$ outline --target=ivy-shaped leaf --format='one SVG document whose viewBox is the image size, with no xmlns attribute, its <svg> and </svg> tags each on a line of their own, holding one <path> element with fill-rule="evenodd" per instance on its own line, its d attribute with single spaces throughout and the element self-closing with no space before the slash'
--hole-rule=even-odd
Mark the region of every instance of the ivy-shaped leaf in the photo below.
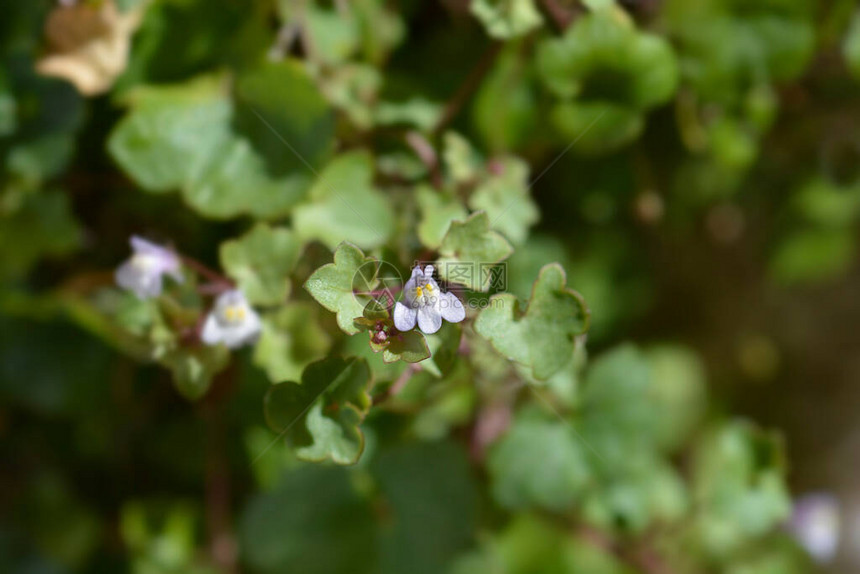
<svg viewBox="0 0 860 574">
<path fill-rule="evenodd" d="M 481 21 L 491 37 L 503 40 L 521 36 L 542 25 L 543 20 L 533 0 L 472 0 L 470 8 L 472 13 Z"/>
<path fill-rule="evenodd" d="M 364 447 L 364 437 L 359 426 L 372 405 L 368 390 L 371 380 L 370 370 L 365 360 L 353 357 L 349 358 L 330 357 L 309 365 L 302 374 L 301 383 L 289 382 L 274 385 L 267 394 L 265 400 L 265 414 L 267 422 L 274 431 L 285 436 L 296 449 L 297 455 L 302 459 L 316 461 L 329 459 L 338 464 L 353 464 L 359 459 Z"/>
<path fill-rule="evenodd" d="M 513 253 L 513 249 L 509 242 L 500 234 L 490 229 L 490 220 L 485 212 L 476 212 L 463 221 L 453 221 L 439 248 L 440 256 L 437 269 L 442 278 L 449 281 L 463 284 L 471 290 L 486 291 L 489 287 L 491 277 L 483 272 L 486 267 L 501 262 Z M 464 277 L 457 272 L 464 269 L 470 272 Z"/>
<path fill-rule="evenodd" d="M 527 240 L 529 230 L 539 219 L 539 210 L 530 196 L 528 180 L 529 170 L 527 162 L 515 157 L 507 157 L 493 162 L 489 175 L 474 191 L 469 200 L 469 207 L 475 211 L 485 211 L 492 222 L 493 228 L 501 232 L 516 246 Z"/>
<path fill-rule="evenodd" d="M 334 254 L 334 262 L 319 268 L 305 282 L 304 287 L 316 301 L 328 310 L 336 313 L 338 326 L 346 333 L 352 335 L 360 331 L 353 320 L 363 316 L 366 301 L 362 301 L 355 293 L 372 291 L 376 284 L 375 272 L 378 262 L 373 257 L 365 256 L 361 249 L 350 243 L 344 241 L 337 248 Z"/>
<path fill-rule="evenodd" d="M 458 199 L 452 195 L 437 191 L 426 185 L 417 188 L 415 193 L 418 205 L 421 212 L 421 219 L 417 227 L 417 233 L 422 245 L 430 249 L 437 249 L 440 245 L 453 220 L 463 220 L 468 216 L 468 211 Z"/>
<path fill-rule="evenodd" d="M 489 305 L 479 316 L 475 324 L 476 331 L 491 342 L 496 349 L 510 359 L 529 367 L 536 379 L 546 380 L 567 365 L 575 349 L 575 338 L 588 330 L 590 313 L 582 297 L 576 292 L 566 287 L 566 275 L 559 264 L 549 264 L 542 268 L 533 286 L 531 298 L 524 311 L 515 295 L 501 294 L 491 297 Z"/>
<path fill-rule="evenodd" d="M 320 326 L 315 308 L 310 303 L 294 302 L 264 316 L 261 336 L 254 349 L 254 363 L 265 370 L 272 383 L 299 379 L 304 368 L 311 362 L 323 358 L 330 347 L 330 338 L 325 330 Z"/>
<path fill-rule="evenodd" d="M 223 267 L 229 276 L 235 279 L 249 301 L 257 305 L 277 305 L 283 302 L 290 293 L 290 285 L 289 274 L 293 271 L 299 253 L 300 245 L 291 230 L 283 227 L 274 228 L 264 224 L 259 224 L 240 238 L 223 243 L 220 248 L 220 259 Z"/>
<path fill-rule="evenodd" d="M 305 240 L 320 240 L 332 250 L 340 243 L 349 240 L 365 249 L 382 245 L 387 241 L 394 229 L 394 215 L 387 198 L 373 186 L 373 160 L 369 152 L 357 151 L 340 155 L 321 171 L 310 193 L 310 201 L 297 207 L 294 211 L 294 225 L 297 233 Z"/>
</svg>

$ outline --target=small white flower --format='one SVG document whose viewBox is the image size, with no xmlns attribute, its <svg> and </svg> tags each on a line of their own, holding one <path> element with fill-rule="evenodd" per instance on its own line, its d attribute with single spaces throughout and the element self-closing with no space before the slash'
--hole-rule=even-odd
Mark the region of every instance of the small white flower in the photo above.
<svg viewBox="0 0 860 574">
<path fill-rule="evenodd" d="M 824 564 L 832 561 L 836 555 L 839 544 L 840 534 L 840 510 L 838 500 L 832 495 L 825 493 L 813 493 L 801 497 L 795 503 L 791 519 L 788 524 L 788 528 L 795 538 L 817 562 Z"/>
<path fill-rule="evenodd" d="M 394 309 L 394 325 L 400 331 L 408 331 L 414 328 L 417 322 L 419 329 L 426 334 L 436 333 L 441 327 L 443 319 L 453 323 L 462 321 L 465 317 L 465 309 L 462 303 L 453 293 L 447 292 L 443 293 L 432 276 L 434 270 L 433 266 L 428 265 L 422 271 L 418 265 L 413 269 L 411 277 L 404 286 L 404 303 L 397 302 Z"/>
<path fill-rule="evenodd" d="M 116 281 L 119 286 L 134 293 L 141 299 L 156 297 L 161 294 L 164 274 L 169 275 L 178 282 L 183 282 L 180 260 L 176 253 L 169 249 L 145 240 L 136 236 L 131 236 L 130 243 L 134 254 L 118 268 L 115 274 Z"/>
<path fill-rule="evenodd" d="M 214 308 L 206 318 L 201 334 L 202 341 L 209 345 L 216 345 L 222 343 L 229 348 L 234 349 L 255 341 L 261 330 L 261 321 L 259 315 L 251 308 L 242 292 L 238 290 L 233 290 L 222 293 L 216 300 Z"/>
</svg>

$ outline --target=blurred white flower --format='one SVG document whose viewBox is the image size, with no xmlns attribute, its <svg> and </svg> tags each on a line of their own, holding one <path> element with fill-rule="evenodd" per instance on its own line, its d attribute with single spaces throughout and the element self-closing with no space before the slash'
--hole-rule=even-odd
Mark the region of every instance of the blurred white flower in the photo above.
<svg viewBox="0 0 860 574">
<path fill-rule="evenodd" d="M 183 282 L 179 257 L 171 250 L 136 236 L 131 236 L 130 243 L 134 254 L 118 268 L 115 274 L 116 283 L 123 288 L 133 292 L 141 299 L 156 297 L 162 293 L 163 275 L 168 274 L 178 282 Z"/>
<path fill-rule="evenodd" d="M 417 322 L 419 329 L 426 334 L 436 333 L 441 327 L 443 319 L 454 323 L 462 321 L 465 317 L 465 309 L 461 301 L 452 292 L 443 293 L 432 276 L 434 270 L 433 266 L 429 265 L 422 271 L 419 265 L 413 269 L 411 277 L 404 286 L 404 303 L 397 302 L 394 309 L 394 323 L 396 328 L 401 331 L 408 331 L 414 328 Z"/>
<path fill-rule="evenodd" d="M 222 293 L 217 299 L 214 308 L 206 318 L 201 334 L 202 341 L 209 345 L 216 345 L 222 343 L 229 348 L 234 349 L 255 341 L 261 330 L 261 321 L 259 315 L 251 308 L 242 292 L 238 290 L 233 290 Z"/>
<path fill-rule="evenodd" d="M 840 535 L 840 520 L 839 501 L 833 496 L 826 493 L 813 493 L 801 497 L 795 501 L 793 512 L 787 528 L 799 543 L 804 547 L 814 560 L 820 563 L 828 563 L 835 557 L 839 543 Z"/>
</svg>

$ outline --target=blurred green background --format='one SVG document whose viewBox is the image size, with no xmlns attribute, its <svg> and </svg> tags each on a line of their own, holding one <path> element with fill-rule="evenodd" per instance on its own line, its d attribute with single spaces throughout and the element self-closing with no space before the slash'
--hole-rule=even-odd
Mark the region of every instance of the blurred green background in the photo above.
<svg viewBox="0 0 860 574">
<path fill-rule="evenodd" d="M 860 6 L 851 0 L 257 0 L 1 0 L 0 31 L 0 573 L 46 573 L 615 574 L 855 572 L 860 566 L 860 494 L 857 483 L 860 360 Z M 385 365 L 369 351 L 363 333 L 347 338 L 300 286 L 344 238 L 404 269 L 435 250 L 449 222 L 468 209 L 487 211 L 516 250 L 507 261 L 508 290 L 525 302 L 541 265 L 558 260 L 591 309 L 591 331 L 568 369 L 537 387 L 466 326 L 467 351 L 439 347 L 434 374 L 421 369 L 396 398 L 384 393 L 412 367 Z M 290 299 L 272 312 L 268 346 L 215 356 L 176 343 L 178 329 L 153 319 L 153 310 L 113 286 L 113 269 L 128 256 L 128 237 L 136 233 L 170 245 L 211 267 L 228 267 L 221 247 L 263 221 L 295 231 L 300 253 L 289 267 Z M 367 356 L 376 382 L 373 407 L 362 424 L 366 451 L 354 467 L 302 462 L 266 423 L 263 404 L 272 383 L 298 379 L 305 365 L 330 353 Z M 839 545 L 814 561 L 786 527 L 794 502 L 811 491 L 831 495 L 821 520 L 795 515 L 795 528 Z M 174 314 L 193 325 L 201 311 L 200 297 L 181 291 Z M 358 214 L 325 195 L 330 177 Z M 263 233 L 261 265 L 278 266 Z"/>
</svg>

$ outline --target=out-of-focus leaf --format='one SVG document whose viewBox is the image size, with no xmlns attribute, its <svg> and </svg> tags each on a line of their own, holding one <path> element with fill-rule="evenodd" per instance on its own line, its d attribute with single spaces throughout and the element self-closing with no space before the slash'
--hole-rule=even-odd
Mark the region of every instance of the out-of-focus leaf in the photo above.
<svg viewBox="0 0 860 574">
<path fill-rule="evenodd" d="M 240 83 L 242 102 L 252 107 L 242 112 L 240 125 L 251 140 L 233 130 L 234 108 L 219 78 L 204 78 L 179 86 L 141 89 L 131 100 L 133 110 L 115 127 L 107 146 L 115 160 L 145 189 L 152 192 L 164 192 L 181 189 L 185 199 L 195 210 L 208 217 L 225 218 L 247 213 L 263 218 L 272 218 L 284 214 L 303 196 L 309 184 L 311 171 L 280 141 L 280 161 L 276 164 L 265 153 L 274 153 L 272 141 L 292 136 L 294 147 L 304 148 L 308 141 L 301 136 L 312 129 L 321 131 L 312 136 L 322 142 L 315 149 L 327 149 L 329 140 L 324 127 L 328 113 L 319 103 L 320 96 L 307 89 L 307 79 L 291 64 L 243 77 Z M 288 90 L 295 87 L 295 102 L 287 114 L 268 114 L 272 104 L 259 95 L 270 82 Z M 247 114 L 254 114 L 256 123 L 252 129 Z M 297 122 L 290 130 L 286 127 L 293 119 Z"/>
<path fill-rule="evenodd" d="M 262 333 L 254 349 L 254 363 L 264 369 L 272 383 L 299 379 L 304 368 L 313 361 L 321 359 L 330 348 L 330 338 L 325 330 L 320 326 L 316 312 L 308 303 L 293 302 L 272 313 L 264 315 Z"/>
<path fill-rule="evenodd" d="M 540 47 L 537 66 L 547 87 L 565 102 L 553 111 L 553 119 L 563 135 L 577 141 L 573 146 L 587 152 L 598 153 L 615 149 L 635 139 L 644 125 L 644 112 L 667 101 L 675 92 L 678 82 L 678 66 L 671 48 L 664 38 L 638 31 L 628 22 L 614 17 L 611 13 L 600 11 L 581 18 L 559 39 L 545 40 Z"/>
<path fill-rule="evenodd" d="M 693 468 L 693 485 L 697 516 L 695 526 L 689 535 L 710 554 L 717 557 L 725 557 L 757 537 L 766 535 L 790 514 L 791 504 L 784 477 L 784 455 L 781 441 L 775 436 L 763 432 L 744 422 L 732 422 L 715 429 L 701 440 L 697 448 Z"/>
<path fill-rule="evenodd" d="M 496 349 L 510 359 L 530 368 L 536 379 L 545 380 L 563 368 L 571 359 L 575 345 L 575 337 L 587 331 L 590 313 L 580 295 L 566 286 L 566 277 L 560 265 L 552 263 L 542 268 L 534 284 L 531 298 L 524 310 L 515 296 L 507 293 L 493 296 L 488 307 L 481 312 L 475 324 L 475 330 L 482 336 L 490 340 Z"/>
<path fill-rule="evenodd" d="M 381 491 L 391 513 L 381 525 L 381 562 L 379 571 L 385 574 L 397 574 L 408 571 L 414 574 L 437 574 L 445 570 L 450 559 L 470 546 L 477 521 L 477 494 L 466 453 L 458 446 L 450 442 L 404 444 L 381 452 L 371 465 L 371 471 L 379 482 Z"/>
<path fill-rule="evenodd" d="M 825 229 L 800 229 L 782 240 L 772 258 L 770 264 L 770 272 L 775 279 L 786 284 L 797 283 L 805 283 L 830 279 L 846 271 L 854 259 L 856 248 L 853 231 L 849 228 L 839 228 Z"/>
<path fill-rule="evenodd" d="M 492 227 L 503 234 L 515 245 L 519 245 L 528 237 L 529 228 L 539 220 L 539 211 L 530 195 L 528 176 L 529 172 L 528 166 L 524 161 L 514 157 L 506 157 L 492 162 L 489 175 L 473 192 L 469 200 L 469 207 L 476 211 L 485 211 L 491 222 Z"/>
<path fill-rule="evenodd" d="M 334 115 L 313 80 L 299 61 L 286 60 L 262 65 L 239 76 L 236 85 L 235 123 L 241 133 L 248 138 L 256 152 L 266 159 L 267 172 L 277 177 L 304 178 L 320 169 L 328 157 L 334 143 Z"/>
<path fill-rule="evenodd" d="M 387 241 L 394 229 L 394 214 L 386 198 L 373 184 L 373 161 L 369 153 L 359 151 L 341 155 L 321 171 L 309 194 L 310 200 L 294 209 L 294 224 L 297 234 L 304 240 L 320 240 L 333 250 L 342 241 L 350 241 L 363 248 L 370 248 L 382 245 Z"/>
<path fill-rule="evenodd" d="M 483 276 L 484 269 L 507 258 L 514 251 L 506 239 L 498 233 L 490 229 L 491 221 L 485 212 L 477 212 L 462 221 L 453 220 L 439 247 L 440 257 L 437 268 L 441 277 L 448 281 L 462 284 L 471 290 L 485 291 L 489 288 L 490 276 Z M 458 274 L 457 269 L 469 271 L 466 275 Z"/>
<path fill-rule="evenodd" d="M 487 147 L 493 151 L 509 151 L 520 148 L 528 139 L 537 137 L 536 125 L 538 120 L 538 98 L 535 73 L 521 45 L 515 44 L 506 48 L 476 95 L 473 111 L 473 118 L 477 129 Z"/>
<path fill-rule="evenodd" d="M 584 489 L 591 477 L 584 445 L 573 427 L 558 419 L 549 419 L 528 413 L 519 413 L 513 425 L 490 452 L 487 463 L 492 482 L 492 490 L 495 500 L 504 507 L 514 509 L 542 508 L 562 512 L 569 510 L 581 497 Z"/>
<path fill-rule="evenodd" d="M 300 245 L 291 230 L 284 227 L 274 228 L 264 224 L 259 224 L 240 238 L 223 243 L 220 248 L 220 257 L 222 265 L 227 273 L 236 281 L 250 303 L 258 305 L 275 305 L 283 303 L 290 291 L 291 284 L 289 278 L 299 254 Z"/>
<path fill-rule="evenodd" d="M 699 357 L 692 351 L 684 347 L 664 345 L 647 350 L 647 357 L 651 367 L 651 387 L 648 397 L 656 409 L 665 414 L 657 420 L 656 439 L 659 446 L 667 451 L 674 451 L 684 445 L 695 430 L 703 418 L 707 396 L 706 389 L 705 369 Z"/>
<path fill-rule="evenodd" d="M 382 101 L 376 107 L 374 117 L 377 124 L 386 126 L 401 125 L 412 126 L 423 131 L 429 131 L 437 124 L 443 107 L 438 103 L 419 97 L 415 97 L 401 102 Z"/>
<path fill-rule="evenodd" d="M 372 574 L 377 560 L 377 535 L 371 503 L 358 493 L 347 471 L 338 467 L 306 466 L 287 473 L 277 487 L 269 493 L 258 495 L 250 501 L 241 519 L 239 533 L 244 557 L 255 574 L 276 574 L 286 572 L 300 572 L 308 574 L 329 574 L 335 572 L 349 572 L 357 574 Z"/>
<path fill-rule="evenodd" d="M 444 192 L 434 190 L 431 186 L 421 185 L 416 189 L 415 194 L 418 205 L 421 212 L 421 220 L 416 228 L 419 239 L 424 246 L 431 249 L 438 248 L 449 228 L 452 221 L 465 219 L 468 214 L 467 210 L 457 198 Z"/>
<path fill-rule="evenodd" d="M 508 574 L 531 574 L 537 572 L 549 574 L 578 573 L 601 574 L 632 574 L 632 570 L 623 564 L 611 554 L 601 549 L 591 541 L 584 538 L 574 537 L 564 529 L 541 517 L 524 513 L 516 516 L 501 533 L 484 542 L 481 548 L 459 558 L 454 564 L 451 574 L 483 574 L 501 572 Z"/>
<path fill-rule="evenodd" d="M 71 213 L 67 196 L 63 192 L 52 191 L 28 195 L 20 207 L 10 214 L 0 214 L 0 279 L 18 278 L 27 273 L 38 260 L 44 257 L 55 257 L 68 254 L 77 249 L 82 239 L 82 229 Z"/>
<path fill-rule="evenodd" d="M 359 459 L 364 447 L 364 437 L 359 427 L 371 404 L 368 390 L 371 380 L 369 367 L 364 359 L 331 357 L 306 366 L 300 383 L 286 382 L 273 386 L 266 395 L 265 404 L 266 419 L 270 427 L 281 436 L 285 436 L 294 447 L 299 458 L 316 461 L 329 459 L 338 464 L 353 464 Z"/>
<path fill-rule="evenodd" d="M 215 375 L 228 366 L 230 355 L 229 351 L 224 345 L 210 346 L 201 344 L 197 346 L 178 348 L 168 352 L 158 361 L 171 371 L 177 390 L 188 399 L 195 400 L 203 396 L 208 390 Z"/>
<path fill-rule="evenodd" d="M 488 34 L 492 37 L 504 40 L 523 35 L 542 25 L 543 20 L 535 5 L 533 0 L 472 0 L 470 7 L 471 12 L 482 22 Z"/>
<path fill-rule="evenodd" d="M 463 136 L 456 132 L 451 131 L 444 133 L 442 159 L 448 173 L 455 184 L 469 183 L 478 177 L 483 163 L 482 159 L 469 141 Z"/>
</svg>

